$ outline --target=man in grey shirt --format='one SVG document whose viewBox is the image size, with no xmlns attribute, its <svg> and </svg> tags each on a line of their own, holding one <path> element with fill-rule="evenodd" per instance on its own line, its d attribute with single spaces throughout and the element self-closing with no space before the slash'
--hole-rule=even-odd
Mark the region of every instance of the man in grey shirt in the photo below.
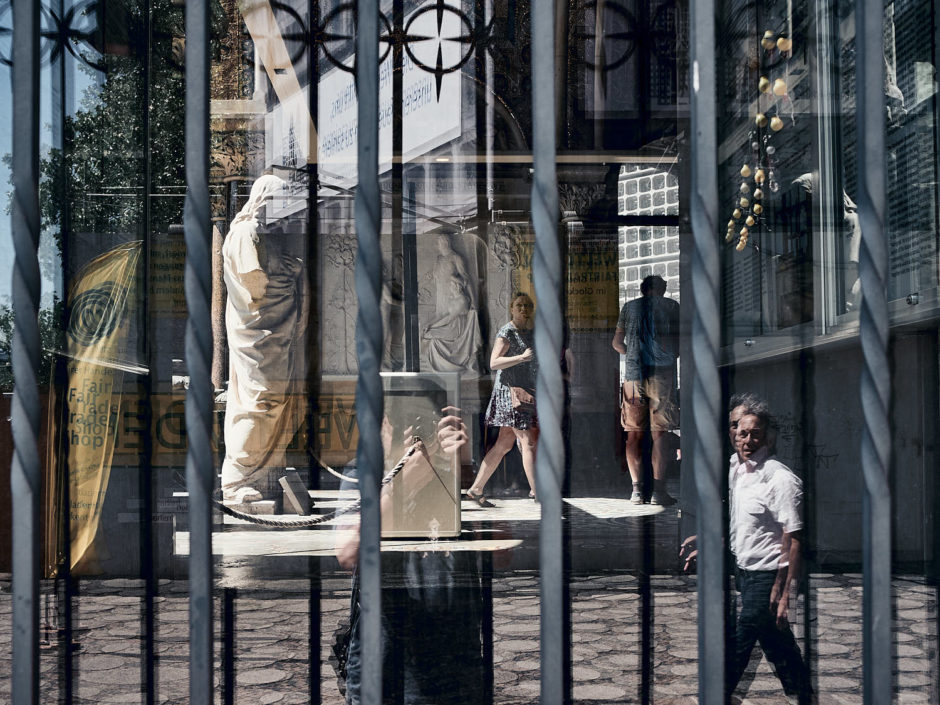
<svg viewBox="0 0 940 705">
<path fill-rule="evenodd" d="M 675 300 L 665 297 L 666 283 L 660 276 L 650 275 L 641 282 L 641 297 L 625 303 L 621 310 L 612 343 L 613 348 L 626 358 L 621 398 L 621 422 L 626 435 L 626 457 L 633 484 L 632 502 L 638 504 L 644 502 L 643 483 L 643 440 L 647 432 L 651 435 L 654 488 L 649 503 L 669 506 L 676 502 L 666 491 L 665 480 L 667 465 L 665 435 L 678 427 L 677 378 L 676 372 L 679 338 L 679 305 Z"/>
</svg>

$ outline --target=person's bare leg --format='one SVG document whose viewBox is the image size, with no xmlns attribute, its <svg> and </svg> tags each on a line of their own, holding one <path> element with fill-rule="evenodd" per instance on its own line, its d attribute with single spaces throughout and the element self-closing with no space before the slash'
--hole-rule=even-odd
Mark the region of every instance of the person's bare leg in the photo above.
<svg viewBox="0 0 940 705">
<path fill-rule="evenodd" d="M 668 466 L 668 460 L 667 456 L 668 446 L 666 439 L 667 432 L 654 430 L 650 432 L 652 437 L 652 451 L 651 456 L 654 481 L 654 487 L 653 491 L 655 496 L 653 503 L 667 505 L 667 506 L 676 502 L 667 492 L 665 483 Z"/>
<path fill-rule="evenodd" d="M 515 441 L 515 435 L 511 427 L 501 427 L 496 441 L 484 457 L 481 463 L 480 468 L 474 481 L 468 491 L 477 494 L 481 494 L 485 485 L 495 471 L 500 462 L 513 445 Z"/>
<path fill-rule="evenodd" d="M 642 431 L 628 431 L 627 434 L 625 450 L 628 468 L 634 485 L 642 482 L 643 461 L 642 442 L 644 434 Z"/>
<path fill-rule="evenodd" d="M 668 466 L 668 461 L 666 457 L 667 450 L 665 441 L 666 431 L 651 431 L 652 441 L 652 467 L 654 480 L 665 480 Z"/>
<path fill-rule="evenodd" d="M 530 496 L 534 497 L 536 493 L 535 472 L 535 467 L 538 433 L 538 429 L 533 428 L 525 430 L 516 430 L 515 434 L 518 439 L 522 456 L 523 468 L 530 487 Z"/>
<path fill-rule="evenodd" d="M 631 499 L 635 503 L 642 503 L 643 485 L 642 479 L 643 475 L 643 450 L 642 443 L 644 435 L 643 431 L 631 431 L 626 432 L 627 436 L 625 449 L 628 468 L 630 473 L 633 485 Z"/>
</svg>

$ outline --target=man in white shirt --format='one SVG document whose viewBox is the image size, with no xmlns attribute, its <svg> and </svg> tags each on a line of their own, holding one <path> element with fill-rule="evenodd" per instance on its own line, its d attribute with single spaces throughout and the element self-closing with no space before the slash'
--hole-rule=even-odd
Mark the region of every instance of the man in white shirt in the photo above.
<svg viewBox="0 0 940 705">
<path fill-rule="evenodd" d="M 738 420 L 734 438 L 736 452 L 730 459 L 729 482 L 730 505 L 729 518 L 729 541 L 736 565 L 736 582 L 740 597 L 740 611 L 737 616 L 735 644 L 729 660 L 728 685 L 730 694 L 734 691 L 748 664 L 755 643 L 759 642 L 789 697 L 800 704 L 813 701 L 809 673 L 789 625 L 789 610 L 798 590 L 802 561 L 802 482 L 789 468 L 770 456 L 768 437 L 772 420 L 763 402 L 751 402 L 742 410 L 739 405 L 731 411 L 743 411 Z"/>
</svg>

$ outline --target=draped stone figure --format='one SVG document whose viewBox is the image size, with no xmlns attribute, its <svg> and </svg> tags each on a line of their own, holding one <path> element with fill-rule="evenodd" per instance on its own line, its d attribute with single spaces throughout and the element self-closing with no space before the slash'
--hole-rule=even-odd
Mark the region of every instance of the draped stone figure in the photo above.
<svg viewBox="0 0 940 705">
<path fill-rule="evenodd" d="M 422 329 L 422 336 L 431 369 L 443 372 L 458 371 L 469 377 L 480 376 L 479 353 L 482 343 L 476 299 L 475 280 L 470 277 L 464 258 L 454 248 L 447 236 L 441 236 L 438 241 L 439 252 L 434 268 L 429 275 L 435 283 L 435 308 L 433 320 Z"/>
<path fill-rule="evenodd" d="M 260 500 L 273 484 L 269 478 L 271 471 L 285 466 L 285 449 L 300 423 L 302 411 L 298 404 L 302 372 L 299 368 L 304 337 L 302 260 L 289 255 L 283 246 L 283 236 L 265 233 L 259 220 L 268 201 L 283 189 L 284 182 L 276 176 L 264 175 L 253 184 L 248 201 L 234 219 L 223 246 L 224 279 L 227 289 L 226 325 L 229 351 L 229 376 L 224 427 L 225 457 L 222 467 L 223 500 L 245 503 Z"/>
</svg>

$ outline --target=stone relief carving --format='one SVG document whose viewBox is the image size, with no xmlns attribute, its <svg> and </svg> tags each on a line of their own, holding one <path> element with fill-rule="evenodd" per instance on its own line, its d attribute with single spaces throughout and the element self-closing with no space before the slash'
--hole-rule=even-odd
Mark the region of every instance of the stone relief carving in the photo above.
<svg viewBox="0 0 940 705">
<path fill-rule="evenodd" d="M 606 197 L 606 184 L 602 181 L 598 183 L 580 184 L 560 183 L 558 188 L 559 206 L 563 215 L 584 215 L 596 203 Z"/>
<path fill-rule="evenodd" d="M 482 343 L 477 301 L 476 278 L 471 276 L 465 257 L 456 249 L 449 235 L 439 235 L 437 241 L 438 253 L 434 264 L 425 275 L 434 291 L 432 309 L 421 328 L 421 340 L 430 368 L 436 371 L 458 371 L 469 377 L 480 375 L 479 355 Z"/>
<path fill-rule="evenodd" d="M 325 326 L 324 330 L 329 330 L 336 343 L 326 350 L 326 367 L 329 371 L 351 374 L 357 371 L 355 344 L 355 327 L 357 308 L 353 275 L 357 250 L 357 243 L 355 234 L 350 227 L 340 227 L 335 228 L 327 237 L 324 252 L 326 261 L 334 268 L 333 275 L 340 279 L 331 287 L 332 293 L 326 303 L 327 311 L 324 317 Z"/>
<path fill-rule="evenodd" d="M 521 231 L 518 225 L 503 222 L 492 224 L 490 228 L 490 252 L 500 265 L 500 269 L 507 270 L 515 269 L 519 264 L 519 255 L 518 242 L 521 235 Z"/>
</svg>

